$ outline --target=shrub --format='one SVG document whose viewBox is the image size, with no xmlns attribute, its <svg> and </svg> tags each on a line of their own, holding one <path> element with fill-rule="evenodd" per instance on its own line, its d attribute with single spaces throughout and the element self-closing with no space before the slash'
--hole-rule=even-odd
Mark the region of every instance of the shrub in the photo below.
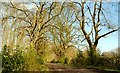
<svg viewBox="0 0 120 73">
<path fill-rule="evenodd" d="M 27 48 L 27 53 L 24 54 L 25 58 L 25 64 L 26 62 L 25 69 L 23 70 L 32 71 L 48 71 L 48 68 L 44 65 L 44 61 L 42 56 L 38 55 L 35 49 L 33 48 Z"/>
<path fill-rule="evenodd" d="M 54 60 L 52 60 L 51 63 L 58 63 Z"/>
<path fill-rule="evenodd" d="M 2 56 L 2 58 L 3 62 L 2 60 L 3 71 L 16 71 L 23 70 L 25 62 L 23 55 L 22 57 L 22 52 L 19 50 L 18 50 L 12 55 L 9 54 L 7 50 L 8 49 L 6 45 L 5 45 L 3 49 L 4 49 Z"/>
<path fill-rule="evenodd" d="M 59 59 L 58 62 L 59 63 L 64 64 L 68 64 L 68 58 L 67 57 L 63 57 Z"/>
<path fill-rule="evenodd" d="M 77 57 L 73 58 L 70 63 L 72 66 L 79 67 L 85 67 L 83 66 L 87 65 L 87 60 L 83 55 L 81 51 L 78 51 Z"/>
</svg>

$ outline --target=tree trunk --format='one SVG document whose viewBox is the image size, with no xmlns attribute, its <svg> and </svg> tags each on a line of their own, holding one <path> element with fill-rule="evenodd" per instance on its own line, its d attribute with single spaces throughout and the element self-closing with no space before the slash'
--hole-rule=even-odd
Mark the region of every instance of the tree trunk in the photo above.
<svg viewBox="0 0 120 73">
<path fill-rule="evenodd" d="M 90 48 L 89 55 L 90 60 L 89 58 L 90 61 L 90 65 L 95 65 L 96 61 L 96 46 L 94 45 L 93 44 Z"/>
</svg>

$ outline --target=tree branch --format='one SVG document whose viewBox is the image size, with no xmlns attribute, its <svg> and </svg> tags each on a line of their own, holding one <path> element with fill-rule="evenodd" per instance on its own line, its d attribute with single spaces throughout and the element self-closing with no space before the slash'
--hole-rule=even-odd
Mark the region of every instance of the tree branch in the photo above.
<svg viewBox="0 0 120 73">
<path fill-rule="evenodd" d="M 99 36 L 98 40 L 99 39 L 108 35 L 114 32 L 119 30 L 120 28 L 119 26 L 119 28 L 112 30 L 100 36 Z"/>
</svg>

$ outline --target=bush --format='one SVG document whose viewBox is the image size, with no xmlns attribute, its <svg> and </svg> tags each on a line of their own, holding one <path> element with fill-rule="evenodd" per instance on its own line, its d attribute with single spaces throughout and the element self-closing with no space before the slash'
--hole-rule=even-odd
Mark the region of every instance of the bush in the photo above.
<svg viewBox="0 0 120 73">
<path fill-rule="evenodd" d="M 49 69 L 44 65 L 43 64 L 44 62 L 42 58 L 36 54 L 35 50 L 32 49 L 30 50 L 26 53 L 21 51 L 19 47 L 16 48 L 16 52 L 12 51 L 11 54 L 8 50 L 8 47 L 5 45 L 3 49 L 4 49 L 3 52 L 2 58 L 4 59 L 2 59 L 3 61 L 2 60 L 3 70 L 4 72 L 9 71 L 46 71 Z"/>
<path fill-rule="evenodd" d="M 63 57 L 59 59 L 58 62 L 59 63 L 64 64 L 68 64 L 68 58 L 64 57 Z"/>
<path fill-rule="evenodd" d="M 87 65 L 87 60 L 83 55 L 81 51 L 79 51 L 77 55 L 77 57 L 73 58 L 70 63 L 72 66 L 79 67 L 83 67 Z"/>
<path fill-rule="evenodd" d="M 98 58 L 96 63 L 96 67 L 99 67 L 103 69 L 109 69 L 116 70 L 120 70 L 120 59 L 116 57 L 111 58 L 107 57 L 103 57 L 103 56 L 99 58 Z"/>
<path fill-rule="evenodd" d="M 5 45 L 3 49 L 4 49 L 2 56 L 2 58 L 3 62 L 2 60 L 3 71 L 16 71 L 23 70 L 25 62 L 23 55 L 22 57 L 22 52 L 19 50 L 18 50 L 12 55 L 8 53 L 8 49 L 6 45 Z"/>
<path fill-rule="evenodd" d="M 57 61 L 53 60 L 52 59 L 51 63 L 57 63 Z"/>
<path fill-rule="evenodd" d="M 42 58 L 41 56 L 37 54 L 36 50 L 33 48 L 27 48 L 27 53 L 24 53 L 25 63 L 26 63 L 25 68 L 24 70 L 31 71 L 40 71 L 47 70 L 47 66 L 46 68 L 43 64 L 44 64 L 43 56 Z"/>
</svg>

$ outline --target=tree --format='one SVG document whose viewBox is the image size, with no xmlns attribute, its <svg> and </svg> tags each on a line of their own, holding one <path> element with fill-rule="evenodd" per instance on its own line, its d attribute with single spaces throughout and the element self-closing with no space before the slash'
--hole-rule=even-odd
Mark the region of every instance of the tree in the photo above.
<svg viewBox="0 0 120 73">
<path fill-rule="evenodd" d="M 49 29 L 50 31 L 50 36 L 55 45 L 55 51 L 56 55 L 60 58 L 65 57 L 66 50 L 67 50 L 71 47 L 75 47 L 77 41 L 78 43 L 78 40 L 75 40 L 81 35 L 75 32 L 79 32 L 75 24 L 76 22 L 75 13 L 75 9 L 74 11 L 72 7 L 68 7 L 70 6 L 70 3 L 65 3 L 64 5 L 65 7 L 61 13 L 62 14 L 57 17 L 56 18 L 52 23 L 53 23 L 52 26 L 54 26 Z"/>
<path fill-rule="evenodd" d="M 82 32 L 83 32 L 85 39 L 83 40 L 86 40 L 89 46 L 89 48 L 90 52 L 89 52 L 91 65 L 94 65 L 96 54 L 96 50 L 98 43 L 101 38 L 103 38 L 108 35 L 120 29 L 120 28 L 112 28 L 110 23 L 108 23 L 108 20 L 107 22 L 106 17 L 104 13 L 104 8 L 102 6 L 102 0 L 100 2 L 96 2 L 92 3 L 93 5 L 93 9 L 91 9 L 92 6 L 85 2 L 77 3 L 79 2 L 73 2 L 77 5 L 79 5 L 80 11 L 76 13 L 76 17 L 79 22 L 80 27 Z M 105 34 L 100 34 L 100 31 L 102 31 L 104 27 L 108 27 L 109 31 L 104 33 Z M 89 30 L 85 27 L 88 25 L 88 27 L 91 27 L 91 30 L 87 31 Z M 102 20 L 102 15 L 104 18 L 104 20 L 106 20 L 104 23 Z"/>
<path fill-rule="evenodd" d="M 4 4 L 7 9 L 7 7 L 11 9 L 10 12 L 11 10 L 11 12 L 7 14 L 3 14 L 2 20 L 2 24 L 3 28 L 5 31 L 3 31 L 9 33 L 9 35 L 11 35 L 9 39 L 8 37 L 9 40 L 13 39 L 15 40 L 12 40 L 13 42 L 17 41 L 17 45 L 20 45 L 21 41 L 23 42 L 24 41 L 23 38 L 27 40 L 26 42 L 29 42 L 28 45 L 33 48 L 34 48 L 38 51 L 39 50 L 37 46 L 35 45 L 39 42 L 43 42 L 39 40 L 42 40 L 40 39 L 44 40 L 48 37 L 44 35 L 46 34 L 45 33 L 49 30 L 47 28 L 51 27 L 51 21 L 61 14 L 62 11 L 64 7 L 63 8 L 64 2 L 63 4 L 61 3 L 57 3 L 51 2 L 53 3 L 41 2 L 33 2 L 26 4 L 28 3 L 15 3 L 9 2 L 11 3 L 4 3 L 3 6 Z M 29 8 L 28 6 L 29 4 L 33 5 L 32 8 Z M 10 27 L 11 27 L 11 29 L 7 31 L 6 30 Z M 12 24 L 7 24 L 7 22 L 10 23 Z M 12 33 L 14 34 L 12 36 L 11 32 Z M 57 13 L 56 11 L 57 9 Z"/>
<path fill-rule="evenodd" d="M 34 70 L 41 70 L 40 67 L 43 68 L 45 67 L 41 67 L 40 59 L 43 58 L 39 54 L 39 51 L 44 51 L 45 48 L 42 48 L 47 46 L 43 44 L 50 40 L 48 39 L 46 33 L 48 32 L 48 28 L 50 28 L 52 23 L 50 22 L 52 21 L 61 14 L 62 11 L 64 7 L 64 3 L 57 3 L 51 2 L 53 3 L 42 2 L 38 2 L 22 3 L 18 2 L 20 3 L 9 2 L 11 3 L 3 3 L 4 7 L 2 15 L 1 22 L 4 34 L 3 39 L 4 37 L 3 41 L 4 41 L 3 45 L 5 45 L 5 44 L 10 47 L 6 49 L 10 50 L 9 54 L 10 53 L 17 49 L 22 50 L 23 54 L 24 54 L 25 60 L 26 61 L 28 65 L 26 69 L 28 69 L 28 70 L 32 68 L 33 71 Z M 40 43 L 42 43 L 42 46 L 44 47 L 41 47 Z M 15 48 L 18 46 L 19 46 L 19 48 Z M 29 5 L 32 5 L 30 8 Z M 30 61 L 28 60 L 33 59 Z M 39 59 L 39 61 L 35 61 L 38 60 Z M 39 56 L 38 58 L 38 54 Z M 13 59 L 15 59 L 14 57 Z M 35 67 L 33 68 L 31 67 Z M 33 64 L 35 65 L 32 65 Z"/>
</svg>

